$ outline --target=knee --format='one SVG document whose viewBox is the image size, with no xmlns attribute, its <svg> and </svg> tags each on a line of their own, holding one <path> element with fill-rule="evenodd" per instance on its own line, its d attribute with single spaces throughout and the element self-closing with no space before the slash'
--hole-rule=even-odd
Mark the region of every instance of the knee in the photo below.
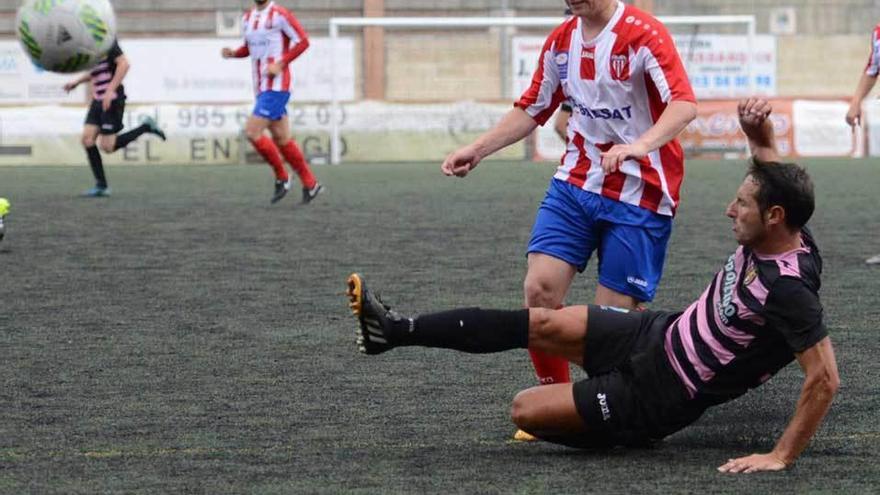
<svg viewBox="0 0 880 495">
<path fill-rule="evenodd" d="M 245 129 L 245 134 L 248 140 L 252 142 L 258 141 L 263 135 L 262 130 L 251 128 L 249 127 Z"/>
<path fill-rule="evenodd" d="M 282 148 L 287 145 L 288 141 L 289 143 L 289 138 L 285 137 L 277 136 L 273 136 L 273 141 L 276 145 L 278 148 Z"/>
<path fill-rule="evenodd" d="M 81 137 L 81 141 L 82 145 L 86 148 L 88 148 L 92 147 L 96 145 L 96 140 L 95 136 L 89 135 L 84 135 L 82 136 Z"/>
<path fill-rule="evenodd" d="M 556 292 L 552 284 L 546 280 L 535 277 L 527 277 L 524 282 L 524 292 L 526 305 L 529 307 L 542 307 L 557 308 L 561 303 L 561 297 L 557 296 Z"/>
<path fill-rule="evenodd" d="M 115 150 L 115 142 L 111 142 L 107 140 L 99 140 L 99 146 L 102 151 L 106 153 L 113 153 Z"/>
</svg>

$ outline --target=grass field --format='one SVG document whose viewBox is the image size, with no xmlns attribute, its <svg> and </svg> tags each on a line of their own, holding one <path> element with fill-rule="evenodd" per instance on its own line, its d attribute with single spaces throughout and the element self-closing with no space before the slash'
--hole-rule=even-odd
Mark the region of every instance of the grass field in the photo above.
<svg viewBox="0 0 880 495">
<path fill-rule="evenodd" d="M 651 449 L 584 452 L 547 444 L 512 444 L 508 404 L 517 391 L 535 383 L 526 352 L 476 356 L 412 347 L 369 358 L 355 352 L 354 325 L 343 296 L 345 276 L 357 270 L 395 306 L 414 313 L 463 305 L 512 308 L 520 306 L 525 243 L 552 166 L 486 163 L 466 180 L 443 179 L 436 165 L 347 165 L 316 170 L 329 191 L 308 208 L 297 205 L 298 194 L 270 208 L 270 171 L 261 167 L 113 167 L 108 170 L 115 196 L 98 200 L 76 197 L 91 184 L 87 168 L 0 168 L 0 194 L 13 202 L 5 239 L 0 245 L 0 490 L 4 493 L 755 493 L 876 493 L 880 490 L 879 267 L 868 267 L 862 260 L 880 251 L 880 216 L 877 211 L 880 163 L 843 160 L 810 162 L 818 193 L 818 210 L 811 223 L 825 258 L 823 300 L 843 383 L 828 419 L 796 467 L 783 473 L 730 477 L 714 470 L 729 457 L 771 449 L 793 410 L 801 385 L 801 371 L 793 364 L 760 390 L 708 412 L 698 423 Z M 656 308 L 679 309 L 696 297 L 735 246 L 723 210 L 745 171 L 741 164 L 691 161 Z M 593 265 L 576 282 L 568 303 L 589 302 L 596 282 Z"/>
</svg>

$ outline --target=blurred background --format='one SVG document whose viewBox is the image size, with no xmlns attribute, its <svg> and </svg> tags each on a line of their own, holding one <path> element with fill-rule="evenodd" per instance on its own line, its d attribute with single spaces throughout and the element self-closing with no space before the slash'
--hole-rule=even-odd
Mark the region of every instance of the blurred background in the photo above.
<svg viewBox="0 0 880 495">
<path fill-rule="evenodd" d="M 312 48 L 294 63 L 294 88 L 290 111 L 293 130 L 313 163 L 331 162 L 330 137 L 337 131 L 343 161 L 414 161 L 439 159 L 495 122 L 529 83 L 541 45 L 553 25 L 563 21 L 563 0 L 283 0 L 276 2 L 292 10 L 311 36 Z M 701 104 L 701 116 L 681 138 L 689 154 L 740 156 L 744 148 L 732 112 L 732 101 L 752 93 L 773 97 L 777 110 L 777 131 L 783 151 L 794 156 L 857 156 L 880 153 L 869 126 L 877 111 L 872 101 L 866 104 L 866 127 L 854 133 L 842 122 L 848 102 L 868 58 L 871 31 L 880 19 L 880 0 L 636 0 L 628 2 L 661 17 L 673 34 Z M 240 0 L 115 0 L 120 41 L 134 67 L 126 80 L 131 122 L 148 115 L 156 117 L 172 138 L 161 146 L 149 141 L 110 159 L 127 163 L 236 163 L 254 158 L 239 137 L 241 124 L 249 112 L 253 95 L 247 60 L 224 61 L 219 56 L 220 48 L 240 44 L 240 15 L 253 4 Z M 14 19 L 19 0 L 0 0 L 0 150 L 0 164 L 35 163 L 53 164 L 82 163 L 79 150 L 67 150 L 76 140 L 87 95 L 85 88 L 66 96 L 60 88 L 67 78 L 42 73 L 29 64 L 14 37 Z M 498 157 L 556 160 L 564 147 L 548 126 L 526 142 L 509 149 Z M 337 40 L 331 40 L 331 18 L 446 18 L 449 26 L 376 26 L 340 25 Z M 455 26 L 458 18 L 545 18 L 547 25 L 470 27 Z M 711 24 L 693 16 L 714 16 Z M 751 18 L 754 34 L 743 16 Z M 733 16 L 728 23 L 716 16 Z M 671 20 L 686 15 L 685 23 Z M 51 124 L 44 118 L 52 111 Z"/>
</svg>

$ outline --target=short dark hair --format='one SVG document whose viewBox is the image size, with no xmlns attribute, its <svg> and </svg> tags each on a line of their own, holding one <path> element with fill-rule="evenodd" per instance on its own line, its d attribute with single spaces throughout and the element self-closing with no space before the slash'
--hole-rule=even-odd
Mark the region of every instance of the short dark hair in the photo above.
<svg viewBox="0 0 880 495">
<path fill-rule="evenodd" d="M 793 230 L 799 229 L 805 225 L 813 214 L 815 208 L 814 185 L 805 168 L 793 163 L 784 163 L 769 161 L 762 161 L 753 157 L 747 175 L 753 178 L 758 186 L 756 200 L 762 214 L 774 205 L 784 208 L 786 225 Z"/>
</svg>

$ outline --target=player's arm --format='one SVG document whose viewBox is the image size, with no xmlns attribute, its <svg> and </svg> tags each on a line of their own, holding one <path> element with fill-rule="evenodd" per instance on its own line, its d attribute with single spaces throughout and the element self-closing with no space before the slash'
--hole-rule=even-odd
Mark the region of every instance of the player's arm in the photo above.
<svg viewBox="0 0 880 495">
<path fill-rule="evenodd" d="M 861 109 L 863 101 L 873 88 L 877 80 L 877 74 L 872 75 L 865 71 L 862 75 L 857 86 L 855 93 L 852 98 L 850 104 L 846 117 L 847 124 L 854 127 L 861 124 Z"/>
<path fill-rule="evenodd" d="M 602 154 L 602 166 L 606 173 L 615 173 L 625 160 L 633 158 L 642 158 L 650 152 L 659 148 L 678 136 L 697 115 L 697 104 L 690 101 L 671 101 L 667 106 L 656 123 L 634 142 L 630 144 L 617 144 Z"/>
<path fill-rule="evenodd" d="M 527 112 L 518 107 L 514 107 L 492 128 L 469 145 L 462 148 L 448 155 L 441 167 L 441 171 L 448 176 L 464 177 L 485 157 L 499 150 L 524 138 L 537 128 L 538 124 Z"/>
<path fill-rule="evenodd" d="M 766 454 L 757 454 L 730 460 L 717 470 L 729 473 L 768 471 L 778 471 L 792 465 L 811 440 L 828 411 L 839 386 L 839 378 L 836 361 L 830 338 L 827 336 L 813 346 L 796 355 L 798 361 L 805 374 L 805 379 L 794 415 L 773 450 Z"/>
<path fill-rule="evenodd" d="M 76 79 L 65 84 L 64 86 L 64 90 L 69 93 L 81 84 L 88 82 L 91 78 L 91 74 L 87 72 Z"/>
<path fill-rule="evenodd" d="M 772 108 L 769 102 L 760 98 L 748 98 L 740 101 L 737 107 L 740 125 L 747 138 L 752 156 L 762 161 L 769 162 L 779 161 L 779 155 L 776 144 L 772 122 L 768 117 L 772 112 Z"/>
<path fill-rule="evenodd" d="M 554 122 L 554 130 L 563 142 L 567 140 L 567 135 L 568 123 L 572 113 L 571 109 L 564 104 L 557 113 Z"/>
<path fill-rule="evenodd" d="M 281 10 L 280 13 L 283 20 L 281 28 L 284 33 L 289 39 L 294 40 L 295 44 L 286 51 L 280 60 L 267 66 L 267 72 L 274 76 L 280 75 L 289 64 L 303 53 L 310 45 L 307 34 L 293 14 L 285 10 Z"/>
<path fill-rule="evenodd" d="M 102 108 L 106 111 L 109 109 L 113 100 L 116 96 L 116 91 L 127 74 L 130 68 L 130 64 L 124 54 L 120 54 L 114 59 L 116 66 L 115 72 L 107 88 L 102 101 Z"/>
<path fill-rule="evenodd" d="M 645 52 L 652 56 L 645 61 L 645 72 L 658 90 L 660 99 L 666 103 L 666 107 L 653 126 L 631 143 L 618 143 L 602 154 L 601 164 L 605 173 L 615 173 L 625 160 L 644 158 L 649 153 L 663 146 L 678 136 L 697 115 L 696 99 L 683 64 L 677 51 L 673 39 L 661 24 L 651 33 L 645 32 L 640 40 L 644 45 Z"/>
<path fill-rule="evenodd" d="M 544 45 L 531 84 L 514 106 L 498 123 L 472 143 L 457 150 L 447 156 L 441 167 L 441 172 L 447 176 L 464 177 L 487 156 L 526 137 L 540 125 L 545 124 L 566 97 L 561 87 L 557 64 L 554 58 L 554 48 L 558 30 L 549 36 Z"/>
<path fill-rule="evenodd" d="M 244 58 L 249 56 L 249 50 L 248 45 L 244 44 L 239 47 L 235 49 L 224 47 L 221 52 L 221 56 L 225 59 L 232 58 Z"/>
<path fill-rule="evenodd" d="M 310 45 L 309 39 L 307 33 L 294 15 L 288 11 L 282 11 L 285 22 L 282 26 L 282 30 L 289 39 L 296 40 L 295 44 L 283 55 L 281 62 L 282 68 L 285 67 L 302 54 Z"/>
</svg>

